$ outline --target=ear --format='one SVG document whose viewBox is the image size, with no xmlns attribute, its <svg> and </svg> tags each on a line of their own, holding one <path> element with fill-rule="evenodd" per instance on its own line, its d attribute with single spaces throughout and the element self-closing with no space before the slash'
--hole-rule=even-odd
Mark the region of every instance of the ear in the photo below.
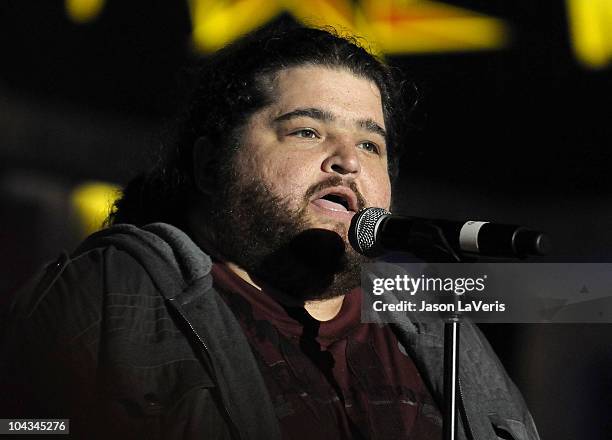
<svg viewBox="0 0 612 440">
<path fill-rule="evenodd" d="M 208 195 L 214 191 L 215 185 L 215 175 L 214 170 L 217 165 L 216 161 L 216 157 L 213 153 L 214 146 L 208 137 L 202 136 L 195 141 L 193 151 L 193 173 L 195 185 L 201 193 Z"/>
</svg>

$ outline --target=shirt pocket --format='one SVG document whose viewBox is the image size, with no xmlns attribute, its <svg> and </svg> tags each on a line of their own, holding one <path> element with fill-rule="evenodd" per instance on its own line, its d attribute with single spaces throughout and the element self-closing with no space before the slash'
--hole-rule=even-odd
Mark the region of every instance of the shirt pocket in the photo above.
<svg viewBox="0 0 612 440">
<path fill-rule="evenodd" d="M 147 438 L 148 440 L 182 438 L 193 438 L 188 434 L 210 429 L 216 432 L 223 429 L 215 413 L 220 413 L 215 396 L 215 384 L 197 359 L 193 358 L 168 361 L 160 365 L 144 366 L 115 365 L 107 371 L 105 389 L 101 393 L 101 411 L 99 420 L 110 424 L 101 427 L 107 438 Z M 207 426 L 201 419 L 207 420 L 211 426 Z M 202 414 L 198 410 L 208 411 L 208 414 Z"/>
</svg>

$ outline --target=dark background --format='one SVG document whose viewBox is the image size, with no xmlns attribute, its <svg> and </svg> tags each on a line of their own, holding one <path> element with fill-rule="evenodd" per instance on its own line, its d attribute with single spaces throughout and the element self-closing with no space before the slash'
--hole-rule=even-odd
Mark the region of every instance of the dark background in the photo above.
<svg viewBox="0 0 612 440">
<path fill-rule="evenodd" d="M 612 255 L 612 213 L 608 170 L 612 164 L 611 139 L 612 69 L 588 70 L 579 64 L 571 49 L 565 1 L 500 0 L 446 1 L 503 18 L 513 31 L 510 46 L 496 51 L 392 57 L 387 60 L 416 80 L 423 95 L 416 119 L 419 126 L 407 146 L 396 191 L 398 211 L 418 216 L 488 220 L 529 225 L 549 232 L 555 243 L 554 255 L 533 261 L 608 261 Z M 182 2 L 108 1 L 98 19 L 82 26 L 67 20 L 62 1 L 18 1 L 0 3 L 0 303 L 40 265 L 63 249 L 72 249 L 81 237 L 69 201 L 70 190 L 82 181 L 98 180 L 123 184 L 151 161 L 150 150 L 157 148 L 159 131 L 177 108 L 177 75 L 181 66 L 194 55 L 188 39 L 191 31 L 187 5 Z M 538 325 L 492 325 L 482 326 L 530 405 L 543 439 L 612 439 L 612 327 L 608 325 Z"/>
</svg>

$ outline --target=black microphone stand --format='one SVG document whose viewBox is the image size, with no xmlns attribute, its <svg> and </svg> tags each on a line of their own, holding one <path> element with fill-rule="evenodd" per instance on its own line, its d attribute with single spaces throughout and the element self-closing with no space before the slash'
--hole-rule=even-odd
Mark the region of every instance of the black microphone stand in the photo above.
<svg viewBox="0 0 612 440">
<path fill-rule="evenodd" d="M 461 316 L 457 313 L 453 313 L 444 324 L 444 362 L 443 366 L 444 376 L 443 386 L 444 392 L 443 423 L 443 440 L 456 440 L 458 429 L 458 400 L 457 396 L 460 395 L 458 391 L 460 384 L 458 375 L 459 373 L 459 353 Z M 470 430 L 468 426 L 464 426 L 467 433 Z M 457 300 L 456 294 L 454 302 L 456 308 Z M 461 407 L 464 412 L 463 403 L 461 399 Z"/>
<path fill-rule="evenodd" d="M 459 360 L 461 315 L 458 311 L 458 296 L 453 294 L 453 312 L 444 324 L 444 347 L 443 380 L 444 399 L 442 415 L 443 419 L 443 440 L 456 440 L 458 436 L 458 429 L 459 413 L 461 412 L 465 432 L 468 440 L 474 440 L 465 409 L 459 374 Z M 439 239 L 440 243 L 434 247 L 445 252 L 455 262 L 462 262 L 463 260 L 448 242 L 444 233 L 438 226 L 431 225 L 434 229 L 434 234 Z"/>
</svg>

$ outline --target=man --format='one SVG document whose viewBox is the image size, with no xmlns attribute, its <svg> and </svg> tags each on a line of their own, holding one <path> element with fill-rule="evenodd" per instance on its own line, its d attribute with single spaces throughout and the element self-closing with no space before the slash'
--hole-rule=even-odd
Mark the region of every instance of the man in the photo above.
<svg viewBox="0 0 612 440">
<path fill-rule="evenodd" d="M 70 257 L 63 257 L 48 269 L 34 289 L 18 298 L 11 341 L 18 341 L 10 356 L 22 362 L 9 378 L 25 378 L 19 416 L 71 418 L 72 433 L 85 438 L 301 438 L 441 439 L 441 352 L 439 326 L 408 322 L 382 326 L 360 323 L 359 270 L 363 259 L 348 245 L 347 232 L 353 213 L 368 206 L 391 208 L 391 177 L 396 175 L 400 125 L 405 115 L 399 103 L 400 88 L 389 69 L 354 42 L 319 29 L 274 29 L 259 31 L 217 53 L 195 70 L 198 82 L 167 155 L 154 170 L 129 183 L 110 220 L 115 225 L 92 236 Z M 537 433 L 521 398 L 486 343 L 470 325 L 462 335 L 467 358 L 463 361 L 464 403 L 461 438 L 537 439 Z"/>
</svg>

